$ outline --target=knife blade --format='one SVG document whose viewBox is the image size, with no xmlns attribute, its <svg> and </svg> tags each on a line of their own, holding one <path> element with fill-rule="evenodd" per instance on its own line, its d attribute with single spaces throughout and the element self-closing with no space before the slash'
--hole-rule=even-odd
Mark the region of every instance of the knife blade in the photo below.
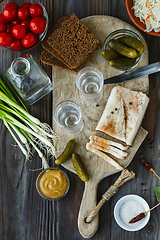
<svg viewBox="0 0 160 240">
<path fill-rule="evenodd" d="M 151 64 L 135 69 L 136 70 L 126 72 L 118 75 L 104 80 L 104 84 L 111 84 L 123 82 L 140 77 L 146 75 L 147 75 L 158 72 L 160 71 L 160 62 L 156 62 L 156 63 Z"/>
</svg>

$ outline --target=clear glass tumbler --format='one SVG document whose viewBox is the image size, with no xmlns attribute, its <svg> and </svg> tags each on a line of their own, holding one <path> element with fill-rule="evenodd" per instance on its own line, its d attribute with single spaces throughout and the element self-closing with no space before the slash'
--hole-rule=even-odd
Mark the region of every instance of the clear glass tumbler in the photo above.
<svg viewBox="0 0 160 240">
<path fill-rule="evenodd" d="M 76 85 L 86 100 L 92 103 L 95 103 L 100 101 L 103 95 L 103 87 L 104 79 L 103 75 L 98 69 L 91 67 L 85 67 L 77 74 L 76 79 Z"/>
<path fill-rule="evenodd" d="M 69 100 L 67 100 L 59 103 L 56 107 L 54 111 L 54 118 L 57 124 L 63 128 L 66 131 L 73 134 L 77 134 L 80 133 L 83 128 L 83 126 L 82 115 L 80 106 L 74 102 Z"/>
</svg>

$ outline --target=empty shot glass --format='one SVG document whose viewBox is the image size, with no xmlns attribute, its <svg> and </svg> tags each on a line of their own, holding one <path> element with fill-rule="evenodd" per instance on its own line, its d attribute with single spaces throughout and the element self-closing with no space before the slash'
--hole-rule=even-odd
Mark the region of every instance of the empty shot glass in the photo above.
<svg viewBox="0 0 160 240">
<path fill-rule="evenodd" d="M 103 74 L 97 69 L 93 67 L 85 67 L 77 74 L 76 79 L 76 85 L 86 100 L 92 103 L 95 103 L 100 101 L 103 95 L 103 85 L 104 81 Z"/>
<path fill-rule="evenodd" d="M 56 107 L 54 111 L 54 119 L 56 123 L 69 133 L 73 134 L 77 134 L 80 133 L 83 128 L 83 126 L 82 115 L 80 106 L 74 102 L 69 100 L 67 100 L 59 103 Z"/>
</svg>

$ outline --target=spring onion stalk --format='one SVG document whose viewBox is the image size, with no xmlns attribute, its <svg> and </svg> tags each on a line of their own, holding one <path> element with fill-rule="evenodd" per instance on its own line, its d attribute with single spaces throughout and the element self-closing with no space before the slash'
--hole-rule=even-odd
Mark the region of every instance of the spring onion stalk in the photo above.
<svg viewBox="0 0 160 240">
<path fill-rule="evenodd" d="M 6 106 L 0 101 L 0 108 L 7 111 L 9 114 L 9 112 L 18 117 L 32 129 L 33 131 L 38 132 L 37 126 L 36 128 L 33 122 L 31 123 L 28 121 L 23 117 L 16 111 Z"/>
<path fill-rule="evenodd" d="M 0 89 L 4 94 L 5 92 L 6 97 L 7 96 L 15 102 L 17 102 L 10 90 L 8 89 L 0 77 Z M 27 109 L 20 98 L 18 96 L 18 99 L 22 105 L 25 109 L 27 112 L 28 110 Z"/>
<path fill-rule="evenodd" d="M 9 122 L 9 124 L 17 135 L 23 144 L 27 144 L 27 140 L 24 136 L 22 133 L 21 135 L 21 133 L 18 129 L 18 128 L 14 126 L 14 125 Z"/>
<path fill-rule="evenodd" d="M 48 168 L 49 166 L 45 155 L 47 155 L 47 159 L 51 155 L 55 155 L 56 150 L 54 144 L 54 139 L 58 138 L 49 125 L 45 123 L 41 123 L 39 119 L 36 118 L 30 114 L 18 96 L 18 100 L 14 97 L 8 88 L 0 78 L 0 118 L 4 123 L 7 128 L 21 150 L 28 160 L 30 158 L 34 150 L 37 152 L 42 161 L 43 168 Z"/>
<path fill-rule="evenodd" d="M 27 132 L 33 135 L 43 142 L 50 147 L 52 143 L 48 140 L 40 135 L 39 135 L 35 132 L 23 124 L 18 121 L 8 114 L 1 110 L 2 111 L 0 111 L 3 116 L 4 116 L 4 113 L 6 118 L 6 119 L 16 126 L 21 128 Z"/>
<path fill-rule="evenodd" d="M 39 156 L 42 160 L 42 165 L 44 169 L 49 168 L 49 167 L 48 163 L 46 159 L 43 155 L 43 154 L 38 148 L 27 134 L 26 135 L 24 131 L 23 133 L 28 140 L 37 152 Z"/>
<path fill-rule="evenodd" d="M 45 130 L 38 126 L 37 127 L 37 133 L 43 134 L 44 132 L 49 138 L 53 138 L 53 134 L 51 134 L 47 132 L 45 132 Z M 55 135 L 54 136 L 55 138 Z"/>
<path fill-rule="evenodd" d="M 20 148 L 24 155 L 28 158 L 28 156 L 27 152 L 23 147 L 14 134 L 8 124 L 5 120 L 4 118 L 3 121 L 5 125 L 11 134 L 12 136 L 15 140 Z"/>
<path fill-rule="evenodd" d="M 14 101 L 16 101 L 12 94 L 9 90 L 7 92 L 5 86 L 5 85 L 2 80 L 3 79 L 0 79 L 0 83 L 1 89 L 6 95 L 7 96 L 13 100 Z"/>
<path fill-rule="evenodd" d="M 22 108 L 21 106 L 14 102 L 10 99 L 3 93 L 0 91 L 0 100 L 3 101 L 9 105 L 14 107 L 21 112 L 26 115 L 26 117 L 30 118 L 33 122 L 39 125 L 40 123 L 40 121 L 36 118 L 31 115 Z"/>
</svg>

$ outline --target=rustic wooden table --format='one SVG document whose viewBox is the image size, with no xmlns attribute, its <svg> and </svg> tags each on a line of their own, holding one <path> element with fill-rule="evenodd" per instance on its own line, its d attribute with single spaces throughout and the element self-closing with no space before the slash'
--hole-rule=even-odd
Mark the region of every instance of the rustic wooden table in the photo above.
<svg viewBox="0 0 160 240">
<path fill-rule="evenodd" d="M 77 220 L 79 208 L 84 188 L 84 183 L 74 174 L 66 170 L 69 176 L 71 182 L 71 186 L 69 192 L 66 197 L 59 201 L 55 202 L 50 202 L 43 199 L 38 195 L 35 185 L 36 179 L 40 171 L 31 171 L 28 169 L 36 169 L 41 167 L 41 161 L 37 155 L 34 156 L 32 162 L 25 164 L 25 158 L 16 146 L 14 141 L 2 122 L 0 120 L 0 224 L 0 239 L 7 240 L 64 240 L 83 239 L 78 230 L 77 225 Z M 160 148 L 159 136 L 160 128 L 160 94 L 159 90 L 160 84 L 160 72 L 149 76 L 150 82 L 150 103 L 145 118 L 143 122 L 143 126 L 149 133 L 143 144 L 140 148 L 129 167 L 129 169 L 134 171 L 136 175 L 135 179 L 122 186 L 120 191 L 108 202 L 103 207 L 100 211 L 99 218 L 99 227 L 97 232 L 92 238 L 93 240 L 106 239 L 118 240 L 123 239 L 137 240 L 146 239 L 160 240 L 160 234 L 159 225 L 160 207 L 152 211 L 150 220 L 146 227 L 140 231 L 136 232 L 128 232 L 120 228 L 114 220 L 113 212 L 114 206 L 118 199 L 127 194 L 137 194 L 146 199 L 150 206 L 154 206 L 157 202 L 153 186 L 155 185 L 160 186 L 160 181 L 153 174 L 145 169 L 140 162 L 140 158 L 142 157 L 152 164 L 158 174 L 160 171 L 159 158 Z M 125 5 L 125 0 L 81 0 L 43 0 L 42 2 L 46 8 L 49 14 L 50 26 L 55 24 L 63 16 L 69 16 L 74 12 L 79 19 L 92 15 L 106 15 L 113 16 L 133 25 L 127 13 Z M 52 123 L 52 93 L 48 95 L 29 108 L 30 113 L 39 118 L 42 122 L 46 122 L 51 125 Z M 141 32 L 147 43 L 149 51 L 149 63 L 153 63 L 160 60 L 160 41 L 159 37 L 150 36 L 149 34 Z M 22 54 L 9 51 L 0 47 L 0 76 L 6 81 L 4 74 L 6 69 L 14 59 Z M 102 195 L 117 178 L 120 174 L 116 174 L 105 179 L 99 184 L 98 191 L 97 201 L 100 201 Z M 43 49 L 39 46 L 29 52 L 40 62 L 40 54 Z M 41 64 L 49 76 L 53 76 L 51 67 Z M 5 0 L 0 3 L 0 8 L 1 12 L 8 0 Z M 49 166 L 54 166 L 54 162 L 51 158 Z"/>
</svg>

